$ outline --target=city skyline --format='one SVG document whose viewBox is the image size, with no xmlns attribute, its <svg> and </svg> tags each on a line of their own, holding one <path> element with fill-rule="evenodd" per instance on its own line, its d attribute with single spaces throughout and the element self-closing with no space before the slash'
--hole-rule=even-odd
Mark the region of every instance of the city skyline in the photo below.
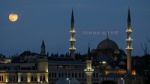
<svg viewBox="0 0 150 84">
<path fill-rule="evenodd" d="M 77 32 L 77 42 L 76 48 L 77 46 L 77 52 L 82 53 L 87 53 L 89 43 L 92 50 L 103 40 L 107 37 L 106 33 L 110 31 L 109 38 L 113 40 L 117 43 L 120 48 L 125 50 L 126 43 L 125 42 L 126 36 L 127 18 L 128 8 L 132 9 L 131 10 L 131 21 L 133 29 L 133 55 L 143 55 L 144 53 L 142 49 L 142 44 L 143 46 L 146 42 L 148 47 L 150 46 L 148 40 L 150 39 L 149 35 L 149 31 L 148 27 L 150 27 L 149 21 L 150 21 L 149 1 L 132 1 L 128 0 L 124 1 L 116 1 L 118 0 L 111 1 L 105 0 L 107 1 L 98 1 L 100 0 L 92 1 L 88 0 L 78 1 L 75 0 L 71 1 L 49 0 L 43 1 L 38 0 L 35 2 L 27 0 L 25 1 L 17 1 L 13 0 L 11 1 L 5 0 L 7 1 L 1 1 L 0 6 L 0 37 L 1 41 L 0 44 L 1 48 L 0 49 L 0 53 L 7 55 L 13 55 L 18 53 L 19 54 L 26 50 L 30 50 L 34 52 L 40 52 L 40 47 L 43 39 L 46 45 L 46 49 L 50 54 L 53 53 L 66 54 L 64 53 L 69 52 L 69 36 L 71 14 L 72 9 L 74 10 L 75 28 Z M 12 12 L 18 13 L 19 17 L 18 21 L 13 23 L 8 20 L 8 15 Z"/>
</svg>

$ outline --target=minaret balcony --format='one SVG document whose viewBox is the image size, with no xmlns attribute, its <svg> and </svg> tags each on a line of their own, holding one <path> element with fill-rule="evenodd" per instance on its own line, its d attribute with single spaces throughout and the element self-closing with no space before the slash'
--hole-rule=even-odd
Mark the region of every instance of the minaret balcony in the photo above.
<svg viewBox="0 0 150 84">
<path fill-rule="evenodd" d="M 134 40 L 130 37 L 131 38 L 127 38 L 126 41 L 129 42 Z"/>
<path fill-rule="evenodd" d="M 132 32 L 132 31 L 131 27 L 130 29 L 126 29 L 126 32 Z"/>
<path fill-rule="evenodd" d="M 74 47 L 70 47 L 69 50 L 76 50 L 76 48 Z"/>
<path fill-rule="evenodd" d="M 76 41 L 76 39 L 72 38 L 71 37 L 69 41 Z"/>
<path fill-rule="evenodd" d="M 74 30 L 70 30 L 70 33 L 73 33 L 77 32 L 73 29 Z"/>
<path fill-rule="evenodd" d="M 95 70 L 91 68 L 87 68 L 83 70 L 86 72 L 93 72 Z"/>
<path fill-rule="evenodd" d="M 126 50 L 133 50 L 133 48 L 131 47 L 127 47 Z"/>
</svg>

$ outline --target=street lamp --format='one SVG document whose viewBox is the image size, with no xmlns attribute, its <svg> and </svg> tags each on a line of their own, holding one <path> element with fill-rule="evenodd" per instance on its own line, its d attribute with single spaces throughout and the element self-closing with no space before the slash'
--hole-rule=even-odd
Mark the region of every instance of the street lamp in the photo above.
<svg viewBox="0 0 150 84">
<path fill-rule="evenodd" d="M 124 78 L 121 78 L 122 84 L 125 84 Z"/>
<path fill-rule="evenodd" d="M 69 83 L 70 84 L 70 80 L 71 79 L 67 78 L 66 79 Z"/>
</svg>

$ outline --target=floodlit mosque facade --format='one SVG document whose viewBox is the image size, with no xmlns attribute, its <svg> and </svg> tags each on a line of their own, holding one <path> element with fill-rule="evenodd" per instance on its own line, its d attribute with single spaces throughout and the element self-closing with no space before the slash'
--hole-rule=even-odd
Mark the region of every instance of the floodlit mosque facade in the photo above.
<svg viewBox="0 0 150 84">
<path fill-rule="evenodd" d="M 136 74 L 136 70 L 135 70 L 131 67 L 132 65 L 131 55 L 132 53 L 132 35 L 131 37 L 132 31 L 130 12 L 130 8 L 128 11 L 127 27 L 126 30 L 127 35 L 126 42 L 127 47 L 126 48 L 126 55 L 123 50 L 119 49 L 118 45 L 112 40 L 108 37 L 99 43 L 96 49 L 92 49 L 88 48 L 88 50 L 87 54 L 83 55 L 77 54 L 75 53 L 76 49 L 76 39 L 75 37 L 76 33 L 74 23 L 74 19 L 73 10 L 72 12 L 71 19 L 70 40 L 70 47 L 69 49 L 70 53 L 68 54 L 62 55 L 60 56 L 56 54 L 51 54 L 53 55 L 49 56 L 46 53 L 45 45 L 44 41 L 42 42 L 40 54 L 29 52 L 31 51 L 26 51 L 21 54 L 18 56 L 14 56 L 8 59 L 9 58 L 2 58 L 1 56 L 0 63 L 0 84 L 143 84 L 143 83 L 140 77 Z"/>
</svg>

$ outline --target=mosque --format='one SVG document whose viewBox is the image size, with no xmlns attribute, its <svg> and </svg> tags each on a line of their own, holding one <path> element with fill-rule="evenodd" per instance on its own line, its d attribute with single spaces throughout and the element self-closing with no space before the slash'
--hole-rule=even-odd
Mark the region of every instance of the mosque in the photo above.
<svg viewBox="0 0 150 84">
<path fill-rule="evenodd" d="M 138 76 L 138 75 L 132 66 L 132 49 L 133 51 L 132 44 L 132 28 L 131 23 L 130 8 L 128 11 L 127 23 L 127 27 L 125 31 L 127 36 L 126 37 L 126 53 L 124 50 L 120 49 L 116 42 L 110 39 L 108 35 L 104 40 L 99 43 L 95 49 L 90 49 L 90 46 L 88 49 L 88 53 L 84 55 L 76 54 L 76 35 L 74 15 L 73 11 L 72 10 L 71 19 L 70 38 L 69 42 L 70 42 L 69 54 L 61 55 L 53 54 L 49 56 L 46 52 L 46 47 L 44 41 L 42 41 L 41 49 L 41 53 L 35 53 L 28 51 L 26 51 L 21 54 L 17 56 L 14 56 L 10 58 L 6 58 L 2 56 L 1 55 L 0 62 L 0 84 L 143 84 L 142 78 Z"/>
</svg>

